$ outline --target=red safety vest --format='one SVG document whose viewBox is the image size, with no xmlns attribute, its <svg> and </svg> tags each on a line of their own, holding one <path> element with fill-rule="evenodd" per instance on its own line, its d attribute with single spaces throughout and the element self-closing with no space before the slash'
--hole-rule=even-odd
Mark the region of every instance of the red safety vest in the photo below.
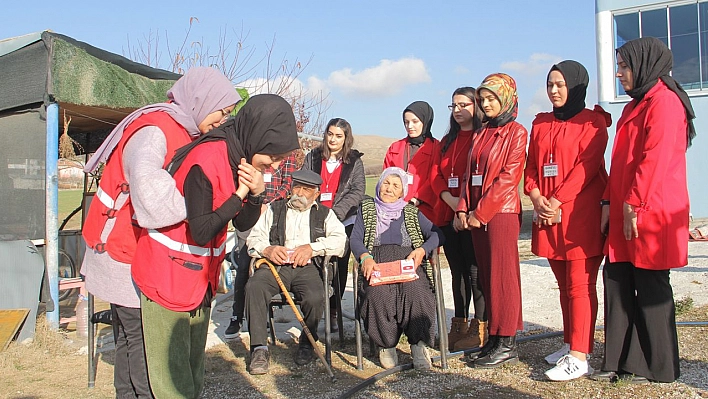
<svg viewBox="0 0 708 399">
<path fill-rule="evenodd" d="M 188 222 L 184 221 L 175 225 L 160 229 L 143 229 L 138 240 L 137 254 L 132 264 L 131 271 L 133 279 L 145 296 L 172 311 L 191 311 L 201 305 L 207 289 L 211 289 L 213 295 L 218 284 L 221 263 L 225 256 L 226 226 L 205 246 L 200 246 L 192 240 Z M 211 184 L 213 191 L 212 204 L 215 211 L 236 192 L 233 176 L 226 152 L 226 143 L 222 141 L 201 143 L 189 153 L 174 176 L 178 189 L 183 193 L 186 176 L 193 165 L 199 165 Z"/>
<path fill-rule="evenodd" d="M 134 210 L 129 196 L 123 205 L 119 209 L 114 206 L 121 193 L 129 194 L 129 184 L 125 178 L 123 164 L 123 151 L 126 144 L 133 134 L 143 127 L 158 126 L 166 136 L 167 150 L 164 167 L 169 163 L 177 149 L 191 142 L 191 138 L 186 130 L 165 112 L 158 111 L 144 114 L 127 126 L 120 141 L 105 164 L 97 191 L 91 203 L 82 232 L 84 239 L 88 246 L 100 253 L 107 252 L 112 259 L 124 263 L 131 263 L 134 257 L 137 240 L 141 229 L 133 220 Z M 105 241 L 100 238 L 108 219 L 116 219 L 114 226 Z"/>
</svg>

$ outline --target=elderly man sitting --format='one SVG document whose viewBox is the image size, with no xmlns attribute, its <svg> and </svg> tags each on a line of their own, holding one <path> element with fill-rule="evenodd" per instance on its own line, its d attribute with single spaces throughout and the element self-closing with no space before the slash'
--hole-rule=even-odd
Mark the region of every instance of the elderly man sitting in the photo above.
<svg viewBox="0 0 708 399">
<path fill-rule="evenodd" d="M 298 297 L 305 322 L 312 334 L 317 340 L 317 327 L 324 310 L 324 291 L 321 276 L 321 269 L 324 256 L 342 256 L 346 241 L 345 229 L 332 210 L 316 202 L 322 180 L 318 174 L 308 170 L 300 170 L 292 174 L 292 193 L 288 200 L 283 199 L 272 202 L 256 223 L 247 239 L 250 257 L 267 259 L 280 267 L 279 274 L 286 288 Z M 246 308 L 250 334 L 251 356 L 249 371 L 253 375 L 267 374 L 269 365 L 269 354 L 267 344 L 267 309 L 272 296 L 281 291 L 269 268 L 263 267 L 255 271 L 246 286 Z M 303 331 L 294 361 L 300 366 L 313 360 L 314 350 Z"/>
</svg>

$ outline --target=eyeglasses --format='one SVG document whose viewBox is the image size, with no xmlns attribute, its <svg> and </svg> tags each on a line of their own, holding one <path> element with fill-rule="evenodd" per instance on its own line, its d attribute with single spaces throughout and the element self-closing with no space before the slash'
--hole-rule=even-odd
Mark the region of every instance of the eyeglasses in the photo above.
<svg viewBox="0 0 708 399">
<path fill-rule="evenodd" d="M 450 105 L 448 105 L 448 109 L 453 112 L 456 108 L 456 107 L 460 109 L 461 110 L 471 105 L 474 105 L 474 103 L 454 103 Z"/>
</svg>

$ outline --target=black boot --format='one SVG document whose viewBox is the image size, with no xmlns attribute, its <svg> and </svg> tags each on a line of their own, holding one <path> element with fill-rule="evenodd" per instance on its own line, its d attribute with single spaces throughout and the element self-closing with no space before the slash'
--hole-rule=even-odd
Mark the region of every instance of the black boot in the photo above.
<svg viewBox="0 0 708 399">
<path fill-rule="evenodd" d="M 475 367 L 482 368 L 493 368 L 505 364 L 512 364 L 518 362 L 518 354 L 516 344 L 516 336 L 498 336 L 498 342 L 495 346 L 486 356 L 480 357 L 474 362 Z"/>
<path fill-rule="evenodd" d="M 470 353 L 469 360 L 474 361 L 480 358 L 487 356 L 494 348 L 498 343 L 500 337 L 496 335 L 490 335 L 487 340 L 487 342 L 483 346 L 480 351 L 476 352 Z"/>
</svg>

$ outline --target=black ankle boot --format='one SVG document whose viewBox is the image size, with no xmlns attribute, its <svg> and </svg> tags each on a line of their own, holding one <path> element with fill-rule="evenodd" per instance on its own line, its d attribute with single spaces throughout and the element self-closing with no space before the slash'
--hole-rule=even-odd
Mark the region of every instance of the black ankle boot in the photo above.
<svg viewBox="0 0 708 399">
<path fill-rule="evenodd" d="M 482 368 L 493 368 L 505 364 L 512 364 L 518 362 L 518 354 L 516 344 L 516 336 L 499 336 L 498 341 L 494 348 L 485 356 L 480 356 L 474 363 L 475 367 Z"/>
<path fill-rule="evenodd" d="M 496 335 L 490 335 L 487 340 L 487 341 L 480 351 L 471 353 L 468 358 L 472 361 L 475 361 L 476 359 L 484 357 L 488 355 L 494 348 L 498 343 L 500 337 Z"/>
</svg>

